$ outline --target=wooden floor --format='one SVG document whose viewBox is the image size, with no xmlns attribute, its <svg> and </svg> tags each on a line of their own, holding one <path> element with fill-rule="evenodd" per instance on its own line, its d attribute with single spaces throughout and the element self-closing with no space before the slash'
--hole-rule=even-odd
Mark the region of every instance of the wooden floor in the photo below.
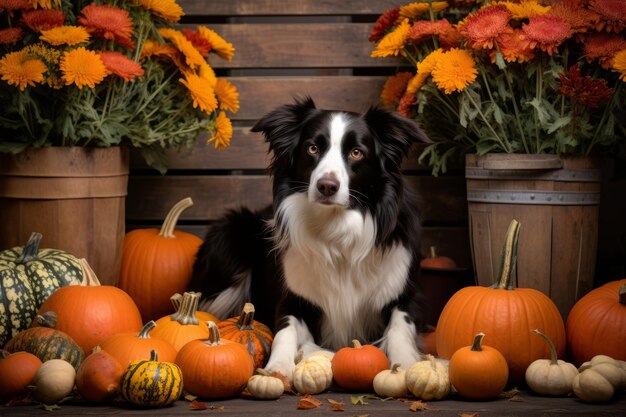
<svg viewBox="0 0 626 417">
<path fill-rule="evenodd" d="M 315 396 L 323 404 L 317 409 L 297 410 L 299 397 L 291 395 L 283 395 L 279 400 L 263 401 L 240 398 L 220 401 L 203 402 L 207 408 L 203 410 L 191 410 L 189 401 L 179 401 L 170 407 L 155 409 L 146 409 L 130 408 L 122 403 L 116 406 L 106 405 L 93 405 L 82 402 L 70 402 L 61 404 L 59 409 L 47 411 L 36 405 L 25 405 L 0 408 L 0 416 L 14 416 L 19 417 L 39 415 L 45 415 L 53 417 L 70 416 L 197 416 L 208 415 L 231 416 L 293 416 L 334 415 L 379 417 L 409 415 L 413 414 L 410 408 L 413 403 L 396 400 L 381 401 L 375 398 L 360 397 L 368 404 L 352 405 L 352 399 L 360 394 L 352 394 L 329 392 Z M 626 392 L 622 392 L 612 402 L 601 404 L 588 404 L 571 397 L 565 398 L 553 398 L 539 397 L 527 392 L 522 392 L 512 399 L 500 399 L 484 402 L 468 402 L 452 396 L 445 400 L 426 402 L 428 409 L 417 413 L 430 417 L 451 417 L 466 416 L 483 417 L 580 416 L 626 416 Z M 340 413 L 333 411 L 328 399 L 344 403 L 344 411 Z"/>
</svg>

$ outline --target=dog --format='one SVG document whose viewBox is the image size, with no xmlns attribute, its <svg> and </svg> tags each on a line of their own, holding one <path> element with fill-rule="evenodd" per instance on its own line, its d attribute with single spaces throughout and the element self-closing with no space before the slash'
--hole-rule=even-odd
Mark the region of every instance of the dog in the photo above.
<svg viewBox="0 0 626 417">
<path fill-rule="evenodd" d="M 310 97 L 305 97 L 271 111 L 255 124 L 251 131 L 263 133 L 272 155 L 269 171 L 273 182 L 273 205 L 255 212 L 245 208 L 230 211 L 211 226 L 197 254 L 189 290 L 203 292 L 201 308 L 221 318 L 238 315 L 247 300 L 255 304 L 255 319 L 274 325 L 275 335 L 266 369 L 279 372 L 290 378 L 299 352 L 304 355 L 321 350 L 334 351 L 351 344 L 352 340 L 375 344 L 385 351 L 391 363 L 399 363 L 406 368 L 421 358 L 418 331 L 423 304 L 418 286 L 420 225 L 417 194 L 406 184 L 401 172 L 401 163 L 413 143 L 430 141 L 415 121 L 377 107 L 372 107 L 362 114 L 318 109 Z"/>
</svg>

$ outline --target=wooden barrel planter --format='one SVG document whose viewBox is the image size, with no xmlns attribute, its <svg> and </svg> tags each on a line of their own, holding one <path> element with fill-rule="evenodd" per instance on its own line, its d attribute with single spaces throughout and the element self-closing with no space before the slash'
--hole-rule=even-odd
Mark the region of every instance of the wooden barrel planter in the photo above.
<svg viewBox="0 0 626 417">
<path fill-rule="evenodd" d="M 575 302 L 593 288 L 597 245 L 600 193 L 600 163 L 597 159 L 581 156 L 561 157 L 550 155 L 489 154 L 482 156 L 472 155 L 466 156 L 466 175 L 471 251 L 478 284 L 488 286 L 492 284 L 498 270 L 500 248 L 508 226 L 513 218 L 521 223 L 520 239 L 517 266 L 517 286 L 536 288 L 553 299 L 565 320 Z"/>
<path fill-rule="evenodd" d="M 0 153 L 0 249 L 24 245 L 33 231 L 43 234 L 41 246 L 64 250 L 78 257 L 86 259 L 104 284 L 114 284 L 118 280 L 125 229 L 125 199 L 127 192 L 129 165 L 128 149 L 118 147 L 102 148 L 61 147 L 49 147 L 36 150 L 34 149 L 15 155 Z"/>
</svg>

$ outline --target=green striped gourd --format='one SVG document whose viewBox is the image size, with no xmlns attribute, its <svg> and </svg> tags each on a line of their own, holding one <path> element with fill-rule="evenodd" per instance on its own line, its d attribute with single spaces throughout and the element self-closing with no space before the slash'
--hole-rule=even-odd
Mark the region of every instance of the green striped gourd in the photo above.
<svg viewBox="0 0 626 417">
<path fill-rule="evenodd" d="M 159 362 L 157 352 L 153 349 L 149 360 L 144 359 L 132 361 L 127 368 L 122 376 L 120 391 L 123 398 L 127 401 L 135 405 L 146 407 L 162 407 L 170 405 L 180 397 L 183 387 L 183 377 L 181 369 L 175 363 L 169 362 Z"/>
<path fill-rule="evenodd" d="M 78 284 L 82 283 L 82 272 L 78 259 L 69 253 L 56 249 L 38 249 L 42 236 L 38 233 L 33 233 L 25 246 L 8 249 L 0 252 L 0 347 L 19 332 L 29 327 L 36 314 L 39 307 L 52 293 L 62 286 Z"/>
<path fill-rule="evenodd" d="M 32 327 L 22 331 L 9 340 L 4 349 L 11 353 L 22 351 L 28 352 L 36 356 L 43 362 L 52 359 L 61 359 L 67 361 L 76 368 L 82 363 L 85 357 L 83 349 L 66 333 L 62 331 L 54 329 L 56 322 L 56 316 L 53 312 L 49 312 L 42 315 L 38 315 L 35 320 L 40 327 Z"/>
</svg>

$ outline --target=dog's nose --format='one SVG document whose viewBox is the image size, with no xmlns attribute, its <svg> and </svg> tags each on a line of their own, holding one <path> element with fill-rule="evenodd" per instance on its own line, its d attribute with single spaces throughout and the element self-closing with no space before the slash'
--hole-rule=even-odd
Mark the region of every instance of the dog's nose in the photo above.
<svg viewBox="0 0 626 417">
<path fill-rule="evenodd" d="M 333 174 L 328 174 L 321 177 L 316 183 L 317 189 L 324 197 L 329 197 L 337 193 L 340 184 L 338 180 Z"/>
</svg>

